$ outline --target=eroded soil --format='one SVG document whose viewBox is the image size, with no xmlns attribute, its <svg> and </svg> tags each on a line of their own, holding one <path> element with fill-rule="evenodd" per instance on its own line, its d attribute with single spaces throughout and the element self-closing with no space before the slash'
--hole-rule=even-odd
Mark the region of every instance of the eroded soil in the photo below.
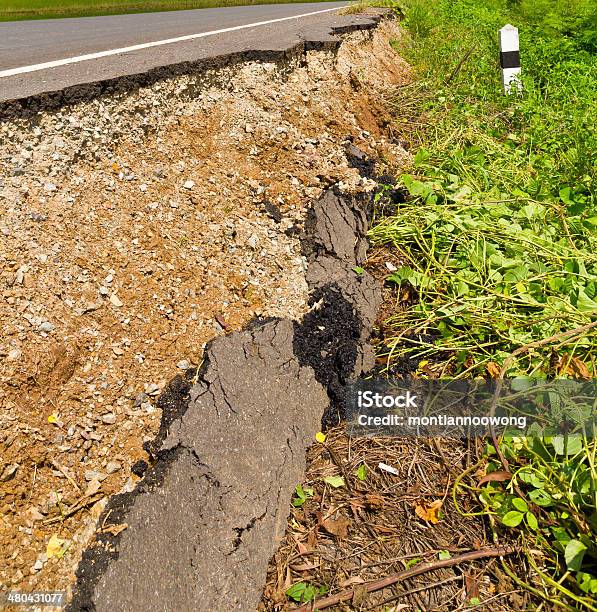
<svg viewBox="0 0 597 612">
<path fill-rule="evenodd" d="M 385 160 L 391 171 L 405 163 L 406 153 L 390 141 L 382 99 L 385 88 L 407 80 L 407 67 L 388 45 L 398 34 L 397 25 L 387 21 L 374 32 L 348 35 L 338 53 L 310 53 L 286 66 L 246 63 L 211 74 L 178 77 L 116 99 L 106 98 L 0 125 L 0 551 L 0 589 L 68 589 L 82 550 L 109 495 L 128 488 L 139 478 L 130 469 L 141 460 L 150 461 L 142 444 L 155 436 L 161 419 L 155 398 L 175 374 L 200 364 L 205 343 L 217 335 L 243 326 L 256 316 L 299 317 L 307 308 L 306 266 L 293 227 L 302 222 L 308 203 L 334 182 L 347 191 L 374 189 L 374 184 L 348 165 L 345 149 L 349 140 L 373 157 Z"/>
</svg>

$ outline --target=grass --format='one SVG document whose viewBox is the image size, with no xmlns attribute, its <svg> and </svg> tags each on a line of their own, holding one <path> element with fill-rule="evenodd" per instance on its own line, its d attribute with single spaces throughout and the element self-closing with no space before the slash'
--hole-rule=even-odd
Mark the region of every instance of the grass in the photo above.
<svg viewBox="0 0 597 612">
<path fill-rule="evenodd" d="M 378 219 L 371 232 L 372 242 L 398 250 L 404 265 L 387 278 L 396 288 L 397 308 L 385 325 L 390 329 L 381 352 L 389 366 L 405 358 L 418 365 L 418 374 L 436 377 L 509 377 L 594 379 L 597 367 L 597 133 L 594 120 L 597 104 L 597 9 L 586 0 L 411 0 L 400 5 L 408 35 L 395 46 L 413 65 L 415 80 L 395 94 L 396 131 L 413 146 L 415 154 L 412 170 L 386 189 L 398 191 L 404 200 L 391 215 Z M 597 444 L 593 431 L 578 436 L 508 438 L 486 448 L 485 470 L 507 472 L 506 482 L 488 482 L 479 492 L 479 512 L 489 515 L 497 539 L 504 529 L 517 529 L 526 542 L 527 557 L 537 576 L 536 585 L 525 585 L 548 605 L 594 610 L 597 591 Z M 503 96 L 496 31 L 510 21 L 520 29 L 524 94 Z M 595 415 L 594 401 L 586 407 Z M 377 197 L 384 201 L 386 190 Z"/>
<path fill-rule="evenodd" d="M 0 21 L 7 21 L 61 18 L 151 12 L 206 8 L 268 4 L 281 4 L 281 0 L 129 0 L 0 0 Z M 283 0 L 284 3 L 326 1 L 324 0 Z"/>
</svg>

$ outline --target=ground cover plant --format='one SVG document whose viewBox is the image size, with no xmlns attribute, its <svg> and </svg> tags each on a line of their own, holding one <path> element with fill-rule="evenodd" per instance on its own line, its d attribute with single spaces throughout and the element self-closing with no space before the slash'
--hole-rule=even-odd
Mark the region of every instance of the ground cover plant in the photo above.
<svg viewBox="0 0 597 612">
<path fill-rule="evenodd" d="M 429 2 L 411 1 L 400 4 L 408 34 L 395 47 L 413 65 L 414 82 L 398 91 L 394 99 L 398 135 L 413 146 L 413 170 L 381 191 L 399 189 L 404 200 L 391 215 L 379 218 L 370 235 L 374 244 L 397 250 L 403 263 L 386 280 L 396 286 L 396 307 L 385 325 L 385 339 L 381 351 L 390 372 L 394 364 L 408 360 L 421 376 L 562 378 L 593 379 L 597 341 L 597 227 L 596 182 L 597 140 L 594 117 L 597 106 L 597 9 L 585 0 L 441 0 Z M 488 446 L 478 468 L 495 475 L 479 485 L 464 474 L 453 489 L 455 502 L 465 489 L 476 491 L 479 502 L 478 512 L 489 515 L 496 539 L 509 528 L 518 532 L 537 580 L 527 587 L 547 605 L 595 610 L 597 587 L 597 446 L 593 430 L 578 436 L 510 438 Z M 497 31 L 509 22 L 520 28 L 524 94 L 507 96 L 502 95 Z M 516 580 L 516 573 L 505 562 L 504 566 Z M 595 399 L 586 407 L 595 414 Z"/>
</svg>

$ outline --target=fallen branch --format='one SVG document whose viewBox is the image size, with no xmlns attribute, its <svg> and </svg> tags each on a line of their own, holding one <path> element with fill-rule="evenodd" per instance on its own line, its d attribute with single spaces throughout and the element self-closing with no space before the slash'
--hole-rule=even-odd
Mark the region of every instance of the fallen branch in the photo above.
<svg viewBox="0 0 597 612">
<path fill-rule="evenodd" d="M 455 566 L 462 563 L 483 558 L 502 557 L 514 553 L 516 549 L 510 546 L 489 548 L 468 552 L 453 558 L 420 564 L 407 570 L 393 574 L 388 577 L 359 585 L 359 590 L 363 589 L 368 593 L 374 592 L 421 574 L 438 569 Z M 351 600 L 356 592 L 352 588 L 328 597 L 321 598 L 294 609 L 293 612 L 312 612 L 325 609 L 342 602 Z"/>
</svg>

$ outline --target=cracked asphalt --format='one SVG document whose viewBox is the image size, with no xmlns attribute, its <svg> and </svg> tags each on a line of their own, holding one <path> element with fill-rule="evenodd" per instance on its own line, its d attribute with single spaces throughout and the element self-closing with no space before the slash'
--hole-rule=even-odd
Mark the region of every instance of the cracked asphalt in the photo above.
<svg viewBox="0 0 597 612">
<path fill-rule="evenodd" d="M 311 38 L 325 39 L 332 29 L 346 23 L 347 17 L 332 11 L 279 22 L 126 52 L 13 75 L 1 76 L 5 71 L 138 45 L 266 21 L 291 17 L 348 6 L 348 2 L 322 2 L 234 7 L 126 15 L 0 23 L 0 102 L 56 91 L 69 87 L 144 73 L 152 69 L 252 51 L 284 50 Z"/>
</svg>

